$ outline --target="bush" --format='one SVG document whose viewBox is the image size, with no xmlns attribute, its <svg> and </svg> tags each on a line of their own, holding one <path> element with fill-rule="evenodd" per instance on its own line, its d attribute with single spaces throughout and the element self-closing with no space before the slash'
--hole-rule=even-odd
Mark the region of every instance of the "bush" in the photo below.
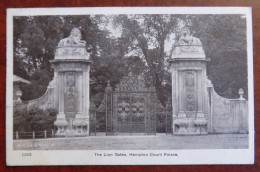
<svg viewBox="0 0 260 172">
<path fill-rule="evenodd" d="M 54 122 L 56 118 L 57 111 L 54 109 L 48 109 L 44 110 L 34 107 L 36 108 L 28 109 L 30 110 L 24 109 L 14 109 L 14 123 L 13 130 L 16 131 L 22 132 L 41 131 L 54 129 Z"/>
</svg>

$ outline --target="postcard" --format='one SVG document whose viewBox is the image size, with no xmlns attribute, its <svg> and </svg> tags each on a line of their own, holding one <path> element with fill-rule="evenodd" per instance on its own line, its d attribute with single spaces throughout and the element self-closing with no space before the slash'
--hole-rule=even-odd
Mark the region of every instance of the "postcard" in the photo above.
<svg viewBox="0 0 260 172">
<path fill-rule="evenodd" d="M 27 8 L 7 9 L 7 58 L 6 93 L 6 157 L 8 166 L 61 165 L 138 165 L 221 164 L 254 164 L 254 107 L 253 74 L 252 12 L 250 7 L 91 7 L 89 8 Z"/>
</svg>

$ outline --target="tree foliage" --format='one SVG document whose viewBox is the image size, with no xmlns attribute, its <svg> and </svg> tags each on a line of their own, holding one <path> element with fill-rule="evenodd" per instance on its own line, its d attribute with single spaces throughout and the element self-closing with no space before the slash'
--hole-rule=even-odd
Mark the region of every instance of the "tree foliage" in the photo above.
<svg viewBox="0 0 260 172">
<path fill-rule="evenodd" d="M 24 132 L 37 131 L 43 131 L 49 129 L 55 129 L 54 122 L 56 120 L 56 116 L 57 112 L 55 109 L 50 109 L 42 110 L 37 108 L 33 108 L 29 110 L 16 108 L 14 110 L 14 123 L 13 130 L 16 131 Z"/>
<path fill-rule="evenodd" d="M 207 73 L 209 78 L 212 82 L 216 91 L 222 96 L 229 98 L 238 98 L 238 89 L 242 87 L 245 91 L 245 96 L 247 99 L 247 93 L 248 89 L 247 84 L 248 80 L 247 75 L 247 45 L 246 24 L 246 20 L 245 16 L 239 15 L 198 15 L 196 16 L 187 16 L 186 21 L 194 33 L 194 37 L 195 36 L 201 39 L 207 58 L 210 58 L 210 61 L 207 66 Z"/>
<path fill-rule="evenodd" d="M 238 89 L 243 88 L 246 94 L 245 96 L 247 99 L 247 67 L 246 20 L 245 16 L 239 15 L 129 15 L 123 15 L 119 16 L 115 16 L 115 25 L 120 25 L 123 29 L 122 36 L 127 42 L 131 42 L 128 46 L 133 47 L 131 52 L 139 51 L 139 56 L 143 58 L 148 69 L 154 85 L 155 86 L 161 102 L 165 103 L 166 98 L 170 93 L 170 86 L 171 82 L 167 68 L 166 58 L 171 58 L 171 49 L 167 54 L 166 49 L 166 42 L 170 39 L 173 44 L 178 40 L 180 31 L 184 26 L 190 28 L 193 35 L 201 40 L 207 57 L 210 61 L 207 66 L 207 74 L 210 80 L 211 79 L 215 89 L 222 96 L 229 98 L 238 98 Z"/>
<path fill-rule="evenodd" d="M 234 98 L 238 96 L 237 91 L 240 87 L 245 89 L 247 94 L 247 72 L 246 27 L 246 18 L 240 15 L 117 15 L 111 16 L 98 15 L 88 16 L 90 15 L 78 16 L 44 16 L 14 17 L 14 73 L 31 81 L 31 85 L 23 86 L 23 100 L 27 100 L 37 98 L 43 94 L 53 76 L 53 71 L 51 67 L 50 60 L 54 58 L 54 53 L 59 40 L 69 36 L 70 32 L 73 27 L 78 27 L 82 33 L 82 39 L 87 42 L 87 50 L 90 54 L 93 62 L 90 73 L 91 81 L 91 97 L 98 105 L 103 97 L 104 90 L 109 79 L 113 88 L 119 82 L 121 78 L 130 72 L 137 75 L 143 75 L 147 81 L 146 85 L 153 85 L 156 89 L 158 95 L 161 102 L 164 104 L 171 93 L 171 79 L 169 70 L 169 66 L 166 61 L 171 55 L 171 49 L 175 41 L 178 40 L 178 33 L 183 26 L 189 27 L 193 35 L 199 38 L 202 42 L 207 57 L 212 60 L 208 63 L 207 72 L 208 76 L 212 81 L 215 89 L 221 95 L 230 98 Z M 114 37 L 107 25 L 112 21 L 114 27 L 121 29 L 121 36 Z"/>
<path fill-rule="evenodd" d="M 131 52 L 127 53 L 132 53 L 137 52 L 139 56 L 143 61 L 144 65 L 148 67 L 147 68 L 146 77 L 156 89 L 159 98 L 164 104 L 167 99 L 167 96 L 169 92 L 169 86 L 170 82 L 166 82 L 169 78 L 169 73 L 166 69 L 167 67 L 165 62 L 167 58 L 165 51 L 165 43 L 167 39 L 170 39 L 170 35 L 176 31 L 178 27 L 178 18 L 173 15 L 134 15 L 130 16 L 124 15 L 114 16 L 114 24 L 122 26 L 122 38 L 125 42 L 124 44 L 128 46 Z"/>
<path fill-rule="evenodd" d="M 102 18 L 102 16 L 35 16 L 31 17 L 14 17 L 14 74 L 25 78 L 31 81 L 31 84 L 23 87 L 23 93 L 22 100 L 28 100 L 38 98 L 43 94 L 46 89 L 49 82 L 53 76 L 53 71 L 51 67 L 50 60 L 54 58 L 55 49 L 60 39 L 68 37 L 72 28 L 76 27 L 80 28 L 82 35 L 82 39 L 87 42 L 87 47 L 86 47 L 90 54 L 93 62 L 91 69 L 91 80 L 93 81 L 91 87 L 94 93 L 104 92 L 105 85 L 109 79 L 116 82 L 121 78 L 117 76 L 121 75 L 125 72 L 122 72 L 120 66 L 123 66 L 120 59 L 118 59 L 120 55 L 120 50 L 118 41 L 109 37 L 109 33 L 107 30 L 99 28 L 98 23 Z M 111 74 L 105 77 L 104 73 Z M 120 67 L 111 68 L 111 66 L 118 66 Z"/>
</svg>

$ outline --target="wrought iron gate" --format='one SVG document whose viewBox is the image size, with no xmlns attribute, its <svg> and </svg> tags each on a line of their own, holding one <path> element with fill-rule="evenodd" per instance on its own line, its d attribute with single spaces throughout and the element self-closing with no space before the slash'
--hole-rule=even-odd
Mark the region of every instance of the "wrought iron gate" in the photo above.
<svg viewBox="0 0 260 172">
<path fill-rule="evenodd" d="M 106 132 L 106 118 L 105 114 L 106 115 L 104 110 L 98 111 L 97 110 L 93 102 L 91 102 L 90 107 L 89 114 L 90 112 L 90 122 L 89 131 L 90 129 L 89 135 L 92 136 L 101 135 Z"/>
<path fill-rule="evenodd" d="M 117 132 L 126 133 L 145 133 L 145 128 L 147 117 L 147 110 L 145 102 L 145 98 L 144 96 L 137 93 L 128 94 L 122 93 L 124 94 L 114 94 L 115 100 L 115 109 L 116 117 L 117 119 L 115 124 L 113 125 L 117 128 Z"/>
<path fill-rule="evenodd" d="M 168 99 L 168 100 L 165 107 L 163 107 L 160 103 L 158 107 L 157 105 L 156 114 L 156 133 L 162 133 L 171 134 L 172 132 L 172 110 L 171 99 Z"/>
<path fill-rule="evenodd" d="M 119 135 L 126 134 L 130 135 L 139 133 L 148 135 L 152 134 L 156 134 L 158 126 L 157 120 L 158 116 L 163 115 L 163 123 L 164 127 L 163 132 L 171 132 L 171 119 L 169 115 L 171 116 L 171 112 L 167 112 L 166 108 L 163 107 L 159 101 L 154 87 L 146 88 L 142 77 L 130 75 L 123 78 L 120 83 L 116 86 L 115 90 L 112 89 L 109 83 L 108 84 L 105 91 L 105 96 L 101 104 L 97 109 L 96 116 L 101 114 L 106 117 L 106 125 L 105 129 L 106 135 Z M 93 133 L 93 130 L 97 131 L 95 126 L 101 122 L 96 119 L 98 118 L 93 119 L 90 125 L 90 132 Z"/>
</svg>

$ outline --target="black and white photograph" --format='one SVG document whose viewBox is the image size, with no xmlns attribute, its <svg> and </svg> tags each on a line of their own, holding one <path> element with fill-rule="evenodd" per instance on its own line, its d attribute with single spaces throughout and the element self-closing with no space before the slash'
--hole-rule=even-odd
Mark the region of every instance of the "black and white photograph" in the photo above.
<svg viewBox="0 0 260 172">
<path fill-rule="evenodd" d="M 7 165 L 101 165 L 204 164 L 254 164 L 253 52 L 252 41 L 252 23 L 251 8 L 247 7 L 98 7 L 94 8 L 41 8 L 7 9 L 7 76 L 6 111 Z"/>
</svg>

